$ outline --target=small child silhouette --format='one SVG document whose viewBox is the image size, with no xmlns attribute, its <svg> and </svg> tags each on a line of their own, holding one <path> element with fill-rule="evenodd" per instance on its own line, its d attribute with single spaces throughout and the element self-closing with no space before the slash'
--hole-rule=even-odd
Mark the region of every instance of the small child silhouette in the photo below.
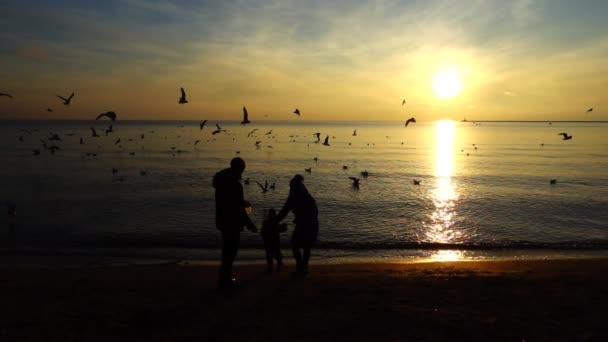
<svg viewBox="0 0 608 342">
<path fill-rule="evenodd" d="M 273 271 L 273 262 L 275 258 L 277 262 L 277 271 L 280 271 L 282 267 L 282 256 L 280 248 L 280 233 L 287 230 L 287 224 L 278 224 L 276 218 L 277 214 L 274 208 L 270 208 L 262 225 L 261 233 L 263 240 L 266 255 L 267 269 L 269 273 Z"/>
</svg>

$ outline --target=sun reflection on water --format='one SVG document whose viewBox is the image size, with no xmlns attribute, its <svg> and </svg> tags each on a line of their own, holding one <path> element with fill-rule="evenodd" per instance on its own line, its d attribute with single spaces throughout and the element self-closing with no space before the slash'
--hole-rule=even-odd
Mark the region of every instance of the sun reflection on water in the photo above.
<svg viewBox="0 0 608 342">
<path fill-rule="evenodd" d="M 430 217 L 430 222 L 426 224 L 426 241 L 433 243 L 443 243 L 447 244 L 460 242 L 462 237 L 462 232 L 453 229 L 456 213 L 455 206 L 458 198 L 458 194 L 452 182 L 454 154 L 455 125 L 453 121 L 440 121 L 436 123 L 436 134 L 435 183 L 435 187 L 430 194 L 432 200 L 435 208 Z"/>
</svg>

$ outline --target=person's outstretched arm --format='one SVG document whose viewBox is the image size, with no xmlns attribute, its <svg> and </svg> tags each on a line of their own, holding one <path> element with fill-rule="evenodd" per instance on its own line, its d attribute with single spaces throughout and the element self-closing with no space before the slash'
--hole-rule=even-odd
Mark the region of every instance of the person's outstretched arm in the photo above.
<svg viewBox="0 0 608 342">
<path fill-rule="evenodd" d="M 275 220 L 277 224 L 285 218 L 291 209 L 291 196 L 290 198 L 289 196 L 284 205 L 278 214 Z"/>
</svg>

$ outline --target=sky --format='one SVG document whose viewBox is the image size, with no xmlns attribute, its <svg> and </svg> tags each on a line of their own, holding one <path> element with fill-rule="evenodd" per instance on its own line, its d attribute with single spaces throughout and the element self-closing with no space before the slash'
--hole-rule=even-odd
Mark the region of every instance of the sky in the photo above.
<svg viewBox="0 0 608 342">
<path fill-rule="evenodd" d="M 121 119 L 165 119 L 170 120 L 239 119 L 246 105 L 252 120 L 404 120 L 414 115 L 419 122 L 444 119 L 495 120 L 608 120 L 608 7 L 608 0 L 507 0 L 317 1 L 293 0 L 157 1 L 151 0 L 55 1 L 3 0 L 0 6 L 0 92 L 11 93 L 14 98 L 0 97 L 0 119 L 88 119 L 107 111 L 115 111 Z M 454 98 L 440 99 L 433 90 L 433 78 L 443 69 L 455 70 L 463 88 Z M 72 91 L 76 94 L 70 106 L 63 106 L 56 95 L 68 96 Z M 189 104 L 178 105 L 179 87 L 186 88 Z M 302 113 L 300 118 L 291 113 L 297 107 Z"/>
</svg>

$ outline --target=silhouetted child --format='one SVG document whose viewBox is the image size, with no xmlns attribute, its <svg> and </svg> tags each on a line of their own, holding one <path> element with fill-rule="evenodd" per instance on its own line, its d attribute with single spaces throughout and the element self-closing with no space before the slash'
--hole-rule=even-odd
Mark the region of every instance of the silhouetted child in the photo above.
<svg viewBox="0 0 608 342">
<path fill-rule="evenodd" d="M 280 248 L 280 233 L 285 232 L 287 228 L 287 224 L 278 224 L 276 219 L 277 215 L 274 208 L 270 208 L 264 221 L 262 226 L 261 233 L 263 240 L 266 256 L 268 272 L 273 272 L 273 262 L 275 258 L 277 262 L 277 271 L 281 270 L 282 266 L 282 256 Z"/>
</svg>

